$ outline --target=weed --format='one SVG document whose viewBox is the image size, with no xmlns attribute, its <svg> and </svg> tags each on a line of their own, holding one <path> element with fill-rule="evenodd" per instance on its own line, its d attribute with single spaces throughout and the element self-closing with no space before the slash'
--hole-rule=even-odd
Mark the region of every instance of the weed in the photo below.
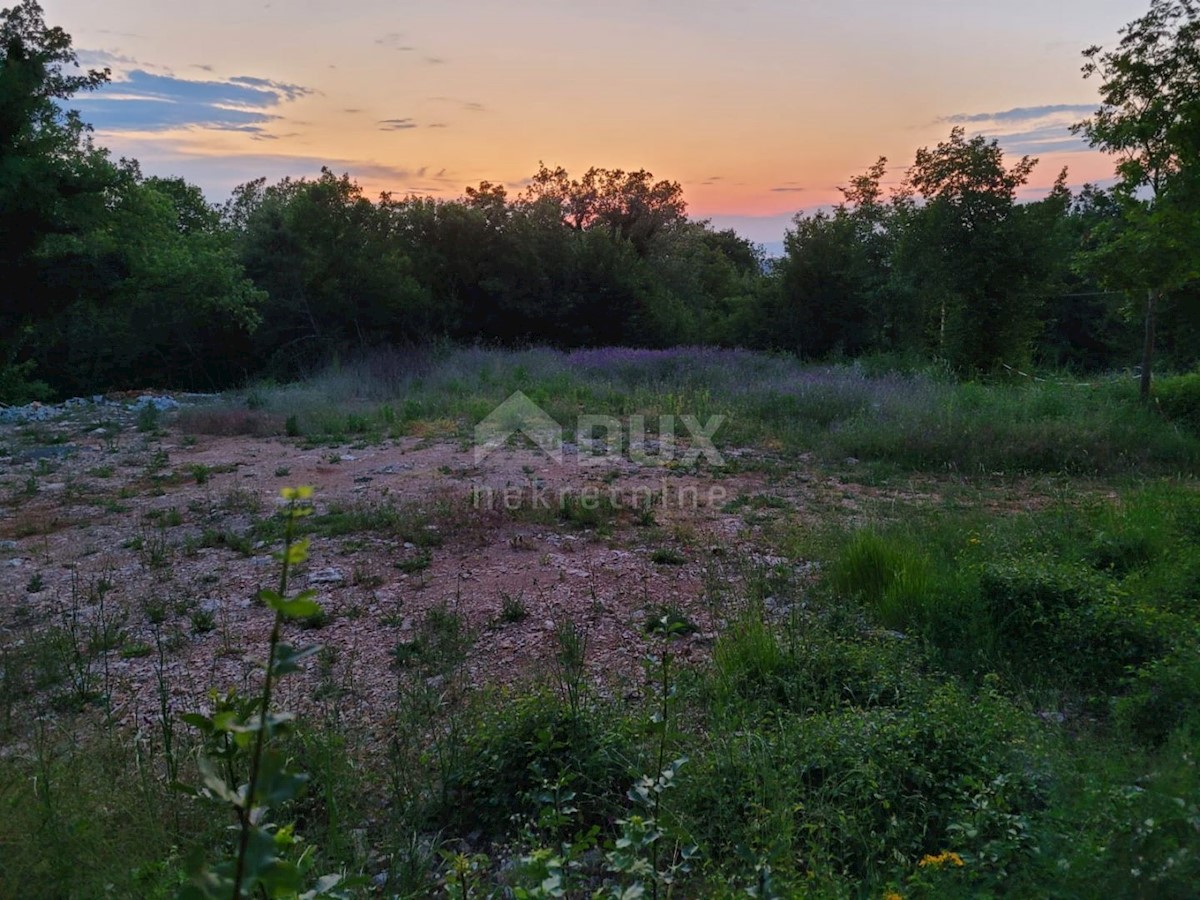
<svg viewBox="0 0 1200 900">
<path fill-rule="evenodd" d="M 679 550 L 672 548 L 656 548 L 650 555 L 651 561 L 660 565 L 682 565 L 686 563 L 686 558 Z"/>
<path fill-rule="evenodd" d="M 201 868 L 193 880 L 199 896 L 243 896 L 243 885 L 248 893 L 271 897 L 295 896 L 313 862 L 306 854 L 293 852 L 292 825 L 276 826 L 266 816 L 299 795 L 305 778 L 272 743 L 285 731 L 289 716 L 272 717 L 271 704 L 275 680 L 297 670 L 299 662 L 315 654 L 318 648 L 294 648 L 281 642 L 281 628 L 285 619 L 308 619 L 321 611 L 310 591 L 287 597 L 289 567 L 305 561 L 306 543 L 293 543 L 294 531 L 288 527 L 283 543 L 279 591 L 260 591 L 260 599 L 276 613 L 268 645 L 262 691 L 258 696 L 243 698 L 231 691 L 221 701 L 213 717 L 193 713 L 184 719 L 204 735 L 207 752 L 199 759 L 203 785 L 193 790 L 196 796 L 231 809 L 236 820 L 238 838 L 233 856 L 223 865 Z M 288 522 L 293 523 L 311 511 L 306 502 L 312 489 L 286 489 Z M 325 876 L 313 895 L 337 896 L 341 876 Z M 245 769 L 245 783 L 235 774 Z M 278 839 L 280 832 L 289 838 L 281 843 Z"/>
<path fill-rule="evenodd" d="M 555 647 L 554 656 L 554 669 L 559 688 L 564 701 L 573 716 L 578 716 L 588 689 L 586 666 L 588 643 L 588 634 L 586 629 L 580 627 L 570 620 L 556 622 L 553 634 Z"/>
<path fill-rule="evenodd" d="M 192 633 L 198 635 L 206 634 L 212 632 L 216 626 L 216 618 L 214 612 L 208 609 L 202 608 L 197 608 L 191 611 L 189 617 Z"/>
<path fill-rule="evenodd" d="M 355 566 L 352 572 L 351 579 L 351 584 L 358 587 L 369 588 L 375 588 L 381 586 L 385 581 L 382 575 L 374 574 L 360 566 Z"/>
<path fill-rule="evenodd" d="M 528 610 L 523 597 L 520 593 L 514 595 L 506 591 L 500 591 L 501 606 L 499 617 L 500 622 L 511 624 L 520 622 L 526 619 L 528 615 Z"/>
<path fill-rule="evenodd" d="M 122 659 L 133 659 L 147 657 L 151 655 L 154 651 L 153 647 L 145 642 L 135 641 L 124 645 L 119 652 Z"/>
<path fill-rule="evenodd" d="M 394 663 L 400 670 L 415 670 L 431 677 L 444 676 L 459 665 L 464 658 L 471 639 L 464 623 L 460 616 L 444 603 L 432 607 L 427 610 L 412 639 L 398 643 L 393 652 Z"/>
<path fill-rule="evenodd" d="M 259 494 L 255 491 L 241 488 L 233 488 L 225 496 L 222 502 L 222 507 L 229 512 L 236 513 L 257 514 L 262 510 L 263 502 Z"/>
<path fill-rule="evenodd" d="M 130 541 L 130 549 L 134 549 L 137 553 L 141 564 L 146 570 L 156 570 L 165 568 L 170 560 L 171 553 L 174 548 L 167 536 L 166 526 L 165 522 L 160 522 L 156 525 L 152 525 L 152 520 L 148 519 L 141 525 L 141 533 Z"/>
<path fill-rule="evenodd" d="M 147 403 L 140 406 L 136 418 L 136 427 L 138 431 L 144 433 L 156 431 L 159 426 L 160 416 L 160 412 L 157 406 L 152 403 Z"/>
<path fill-rule="evenodd" d="M 419 553 L 419 554 L 400 560 L 395 563 L 395 568 L 404 573 L 411 574 L 419 573 L 428 569 L 432 561 L 432 557 L 427 553 Z"/>
<path fill-rule="evenodd" d="M 211 528 L 205 528 L 201 534 L 198 543 L 199 547 L 204 548 L 224 547 L 246 556 L 252 556 L 255 551 L 255 541 L 250 535 L 237 533 L 227 529 L 222 530 Z"/>
<path fill-rule="evenodd" d="M 169 607 L 166 601 L 159 596 L 155 595 L 143 599 L 142 606 L 143 612 L 148 623 L 153 626 L 160 626 L 166 621 L 169 611 Z"/>
</svg>

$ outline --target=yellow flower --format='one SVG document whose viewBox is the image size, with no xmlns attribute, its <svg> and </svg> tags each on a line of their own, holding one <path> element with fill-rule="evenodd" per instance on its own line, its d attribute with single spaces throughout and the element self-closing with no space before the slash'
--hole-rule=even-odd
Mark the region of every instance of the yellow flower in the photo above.
<svg viewBox="0 0 1200 900">
<path fill-rule="evenodd" d="M 310 499 L 313 496 L 314 490 L 312 486 L 301 486 L 297 487 L 285 487 L 281 489 L 281 495 L 284 499 L 289 501 Z"/>
<path fill-rule="evenodd" d="M 918 862 L 919 867 L 930 867 L 941 868 L 948 864 L 958 868 L 966 865 L 959 854 L 949 851 L 945 851 L 936 855 L 927 855 Z"/>
<path fill-rule="evenodd" d="M 895 891 L 889 891 L 883 895 L 883 900 L 904 900 L 902 895 Z"/>
</svg>

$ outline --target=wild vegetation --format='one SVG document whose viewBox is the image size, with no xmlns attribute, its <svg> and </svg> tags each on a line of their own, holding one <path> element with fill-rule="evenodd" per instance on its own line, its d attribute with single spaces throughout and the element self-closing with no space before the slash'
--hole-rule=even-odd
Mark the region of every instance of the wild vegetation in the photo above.
<svg viewBox="0 0 1200 900">
<path fill-rule="evenodd" d="M 97 423 L 86 418 L 11 431 L 3 531 L 12 536 L 4 582 L 1 895 L 229 896 L 242 834 L 247 834 L 246 872 L 281 897 L 320 887 L 324 896 L 979 896 L 1189 896 L 1197 877 L 1200 497 L 1194 479 L 1200 434 L 1139 403 L 1135 382 L 963 384 L 936 370 L 899 374 L 728 350 L 466 351 L 378 355 L 298 385 L 261 385 L 159 420 Z M 478 464 L 469 449 L 475 421 L 515 388 L 544 403 L 576 444 L 575 414 L 730 416 L 715 442 L 726 463 L 560 469 L 519 443 Z M 586 500 L 591 488 L 625 490 L 647 476 L 722 488 L 724 500 L 697 511 Z M 570 488 L 560 508 L 480 511 L 469 500 L 478 483 L 538 485 Z M 259 725 L 263 670 L 236 663 L 269 648 L 274 670 L 296 680 Z M 318 482 L 314 510 L 270 507 L 272 480 Z M 311 588 L 292 601 L 259 563 L 282 544 L 291 574 Z M 257 735 L 267 736 L 267 781 L 249 788 Z M 35 450 L 71 445 L 75 454 L 49 460 Z M 246 796 L 270 811 L 246 820 Z M 192 784 L 212 808 L 170 786 Z M 123 536 L 121 548 L 96 546 L 106 533 Z"/>
<path fill-rule="evenodd" d="M 1080 131 L 1122 157 L 1118 186 L 1020 201 L 1034 166 L 960 130 L 916 155 L 899 192 L 884 194 L 884 161 L 851 182 L 837 209 L 798 217 L 776 262 L 736 235 L 688 219 L 680 187 L 644 172 L 540 170 L 518 197 L 486 182 L 453 201 L 365 196 L 347 175 L 246 184 L 218 208 L 182 180 L 149 177 L 93 145 L 68 101 L 106 78 L 74 68 L 69 38 L 29 0 L 0 14 L 0 278 L 0 402 L 152 384 L 224 390 L 178 411 L 81 403 L 0 431 L 0 897 L 1062 897 L 1193 897 L 1200 874 L 1200 376 L 1196 364 L 1196 4 L 1155 0 L 1113 51 L 1089 50 L 1087 74 L 1102 79 L 1102 106 Z M 563 465 L 517 436 L 485 456 L 475 454 L 476 426 L 518 390 L 562 428 Z M 669 431 L 686 418 L 713 437 L 715 455 L 691 454 L 697 430 Z M 605 446 L 581 413 L 618 422 L 616 446 Z M 1182 374 L 1148 377 L 1159 361 Z M 480 504 L 510 491 L 517 504 Z"/>
</svg>

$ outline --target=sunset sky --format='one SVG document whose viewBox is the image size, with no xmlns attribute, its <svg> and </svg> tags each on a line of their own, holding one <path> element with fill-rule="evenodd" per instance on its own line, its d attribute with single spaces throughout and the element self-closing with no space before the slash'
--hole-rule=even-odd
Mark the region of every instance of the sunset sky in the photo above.
<svg viewBox="0 0 1200 900">
<path fill-rule="evenodd" d="M 917 148 L 945 138 L 953 124 L 999 139 L 1008 152 L 1040 156 L 1030 188 L 1043 189 L 1068 164 L 1073 185 L 1110 177 L 1112 162 L 1090 151 L 1066 129 L 1093 109 L 1097 86 L 1079 75 L 1083 47 L 1115 43 L 1118 29 L 1147 10 L 1148 0 L 909 0 L 607 0 L 452 0 L 254 0 L 42 0 L 47 22 L 67 29 L 84 65 L 111 67 L 114 83 L 75 104 L 114 154 L 138 157 L 147 173 L 182 175 L 222 200 L 236 184 L 258 176 L 313 175 L 324 164 L 354 176 L 369 190 L 454 197 L 485 178 L 518 189 L 541 161 L 580 174 L 590 166 L 639 169 L 683 183 L 691 214 L 737 228 L 756 241 L 778 241 L 791 214 L 837 200 L 837 186 L 885 154 L 898 180 Z"/>
</svg>

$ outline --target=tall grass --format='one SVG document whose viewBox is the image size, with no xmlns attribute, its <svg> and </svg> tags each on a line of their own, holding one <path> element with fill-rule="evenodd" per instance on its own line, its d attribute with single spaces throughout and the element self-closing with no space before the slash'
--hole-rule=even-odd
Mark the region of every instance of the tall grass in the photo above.
<svg viewBox="0 0 1200 900">
<path fill-rule="evenodd" d="M 974 474 L 1028 472 L 1114 473 L 1187 471 L 1200 460 L 1200 442 L 1195 433 L 1168 421 L 1156 408 L 1137 403 L 1135 385 L 1119 378 L 1089 384 L 1022 380 L 956 383 L 937 370 L 886 372 L 868 363 L 809 367 L 788 356 L 711 348 L 644 350 L 613 348 L 566 352 L 543 348 L 515 351 L 474 347 L 380 352 L 332 367 L 302 383 L 253 386 L 247 398 L 268 421 L 290 421 L 289 429 L 315 440 L 373 439 L 408 434 L 469 438 L 472 427 L 515 391 L 523 391 L 570 431 L 581 413 L 616 416 L 645 415 L 652 430 L 661 416 L 727 417 L 715 438 L 721 446 L 757 445 L 788 453 L 815 452 L 832 462 L 852 458 L 885 462 L 895 468 Z"/>
</svg>

